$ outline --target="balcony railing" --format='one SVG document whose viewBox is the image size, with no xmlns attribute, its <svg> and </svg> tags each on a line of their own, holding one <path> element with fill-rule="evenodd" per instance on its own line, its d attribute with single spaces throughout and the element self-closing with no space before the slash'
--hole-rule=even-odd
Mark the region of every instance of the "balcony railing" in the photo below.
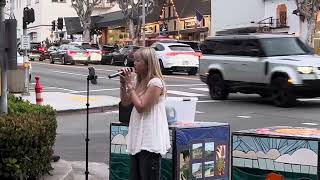
<svg viewBox="0 0 320 180">
<path fill-rule="evenodd" d="M 101 3 L 95 7 L 98 8 L 110 8 L 114 7 L 115 3 L 115 1 L 113 2 L 108 1 L 110 0 L 101 0 Z"/>
<path fill-rule="evenodd" d="M 287 20 L 288 19 L 276 19 L 276 28 L 284 28 L 288 27 Z"/>
</svg>

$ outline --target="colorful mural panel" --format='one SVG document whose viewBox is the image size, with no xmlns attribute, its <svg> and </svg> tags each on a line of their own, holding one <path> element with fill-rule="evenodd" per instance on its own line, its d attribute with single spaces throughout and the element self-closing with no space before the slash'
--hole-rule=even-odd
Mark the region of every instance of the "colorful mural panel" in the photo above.
<svg viewBox="0 0 320 180">
<path fill-rule="evenodd" d="M 170 132 L 170 137 L 173 149 L 170 150 L 162 160 L 161 180 L 182 180 L 201 179 L 212 180 L 210 179 L 228 180 L 229 166 L 228 158 L 230 133 L 230 129 L 229 125 L 220 123 L 206 123 L 198 122 L 194 124 L 177 124 L 170 126 L 169 130 Z M 110 147 L 110 180 L 127 180 L 129 177 L 129 156 L 126 151 L 126 137 L 128 133 L 128 128 L 126 124 L 113 123 L 111 124 L 110 139 L 111 144 Z M 216 164 L 219 163 L 222 157 L 223 163 Z M 216 167 L 220 167 L 218 172 Z"/>
<path fill-rule="evenodd" d="M 318 157 L 318 142 L 314 140 L 301 139 L 300 134 L 296 139 L 290 138 L 291 139 L 279 136 L 278 138 L 272 137 L 258 136 L 258 134 L 254 135 L 250 129 L 250 134 L 243 134 L 243 131 L 240 132 L 233 135 L 232 164 L 233 171 L 231 175 L 235 178 L 243 176 L 248 176 L 252 175 L 252 178 L 257 175 L 265 178 L 268 177 L 276 177 L 288 179 L 302 178 L 313 179 L 317 179 Z M 261 132 L 261 128 L 257 131 Z M 268 132 L 264 130 L 263 133 Z"/>
</svg>

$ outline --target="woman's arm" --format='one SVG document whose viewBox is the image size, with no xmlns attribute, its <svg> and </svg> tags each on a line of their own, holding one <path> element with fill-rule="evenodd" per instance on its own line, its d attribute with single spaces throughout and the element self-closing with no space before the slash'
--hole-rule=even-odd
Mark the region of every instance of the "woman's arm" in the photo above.
<svg viewBox="0 0 320 180">
<path fill-rule="evenodd" d="M 148 87 L 146 91 L 143 95 L 139 97 L 133 87 L 129 85 L 128 88 L 128 93 L 130 97 L 131 101 L 134 105 L 136 109 L 139 113 L 141 113 L 147 110 L 148 108 L 149 107 L 155 104 L 158 100 L 161 94 L 162 90 L 160 87 L 154 86 L 152 85 Z"/>
<path fill-rule="evenodd" d="M 123 106 L 127 106 L 130 105 L 131 101 L 130 97 L 127 92 L 126 85 L 121 83 L 120 90 L 120 95 L 121 103 Z"/>
</svg>

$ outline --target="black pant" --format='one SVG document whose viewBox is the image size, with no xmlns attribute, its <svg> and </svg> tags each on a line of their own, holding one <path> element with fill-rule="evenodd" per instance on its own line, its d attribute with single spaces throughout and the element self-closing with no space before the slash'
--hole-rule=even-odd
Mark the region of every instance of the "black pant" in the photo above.
<svg viewBox="0 0 320 180">
<path fill-rule="evenodd" d="M 156 153 L 149 152 L 144 150 L 142 150 L 142 151 L 134 155 L 130 155 L 130 180 L 160 180 L 161 160 L 161 155 Z"/>
</svg>

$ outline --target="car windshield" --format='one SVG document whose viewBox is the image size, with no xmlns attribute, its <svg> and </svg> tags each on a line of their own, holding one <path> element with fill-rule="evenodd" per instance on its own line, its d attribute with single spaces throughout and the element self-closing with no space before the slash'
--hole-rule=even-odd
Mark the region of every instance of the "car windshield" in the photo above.
<svg viewBox="0 0 320 180">
<path fill-rule="evenodd" d="M 112 51 L 116 48 L 108 46 L 103 46 L 103 48 L 102 49 L 106 51 Z"/>
<path fill-rule="evenodd" d="M 97 49 L 98 51 L 99 47 L 93 46 L 89 44 L 84 44 L 81 46 L 85 49 Z"/>
<path fill-rule="evenodd" d="M 287 37 L 283 38 L 272 38 L 260 39 L 261 44 L 266 56 L 270 57 L 271 56 L 282 56 L 297 55 L 301 55 L 312 54 L 312 53 L 311 49 L 302 42 L 299 38 L 293 37 Z"/>
<path fill-rule="evenodd" d="M 180 45 L 169 45 L 171 46 L 167 46 L 173 51 L 193 51 L 193 50 L 190 46 Z"/>
<path fill-rule="evenodd" d="M 80 46 L 68 46 L 68 48 L 66 49 L 71 50 L 76 50 L 80 51 L 81 50 L 86 50 Z"/>
</svg>

